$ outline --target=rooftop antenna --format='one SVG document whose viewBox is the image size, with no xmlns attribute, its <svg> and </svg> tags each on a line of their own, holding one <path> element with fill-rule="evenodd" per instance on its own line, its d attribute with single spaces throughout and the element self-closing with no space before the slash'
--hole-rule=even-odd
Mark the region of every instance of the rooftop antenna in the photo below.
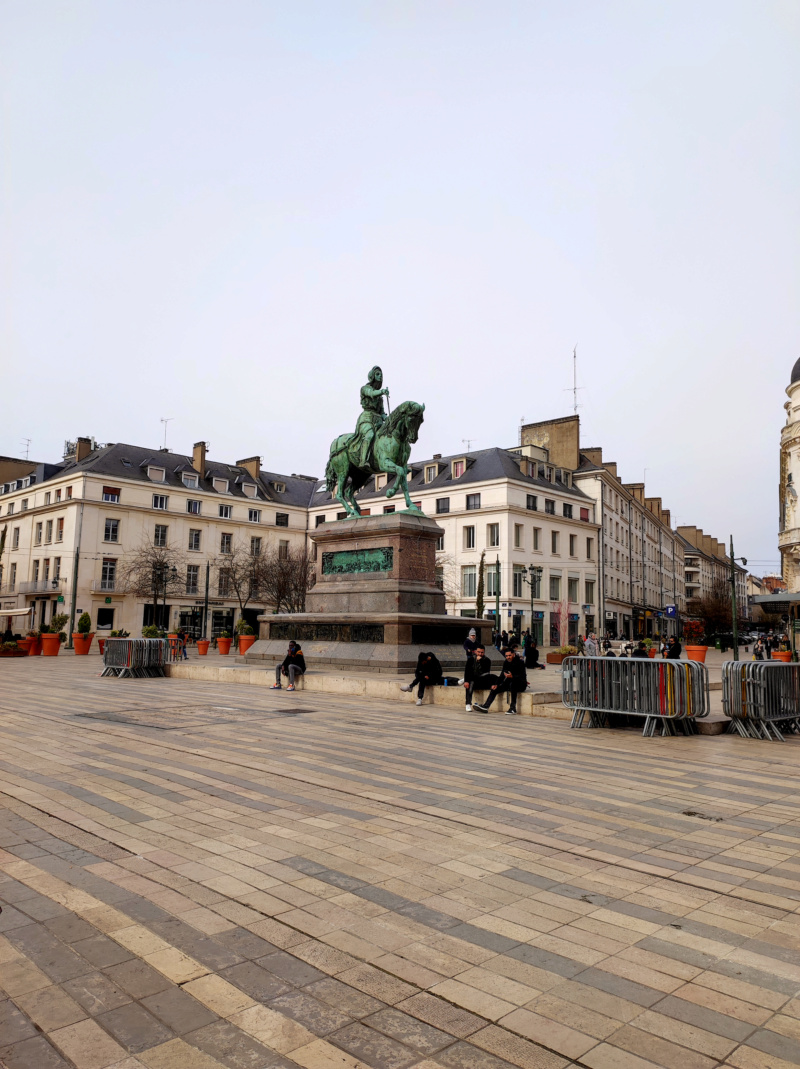
<svg viewBox="0 0 800 1069">
<path fill-rule="evenodd" d="M 161 418 L 160 421 L 164 426 L 164 445 L 163 447 L 166 451 L 167 445 L 167 428 L 168 422 L 172 421 L 175 417 L 171 417 L 167 418 Z"/>
<path fill-rule="evenodd" d="M 583 406 L 578 404 L 577 393 L 584 388 L 577 386 L 577 344 L 573 350 L 573 385 L 571 388 L 567 388 L 564 392 L 573 392 L 573 410 L 574 414 L 577 414 L 578 408 Z"/>
<path fill-rule="evenodd" d="M 475 439 L 462 439 L 462 444 L 466 444 L 468 453 L 471 449 L 471 445 L 474 440 Z"/>
<path fill-rule="evenodd" d="M 20 441 L 25 445 L 25 460 L 29 460 L 29 447 L 32 440 L 28 438 L 25 438 Z"/>
</svg>

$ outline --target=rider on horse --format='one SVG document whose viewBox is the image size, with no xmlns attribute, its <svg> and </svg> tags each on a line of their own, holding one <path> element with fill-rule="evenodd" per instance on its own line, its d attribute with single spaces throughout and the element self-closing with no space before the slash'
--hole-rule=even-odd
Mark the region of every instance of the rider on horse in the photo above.
<svg viewBox="0 0 800 1069">
<path fill-rule="evenodd" d="M 355 435 L 351 444 L 358 450 L 357 455 L 358 459 L 357 466 L 364 469 L 373 469 L 372 447 L 374 439 L 386 419 L 382 397 L 389 394 L 388 389 L 382 388 L 383 374 L 380 367 L 374 366 L 368 374 L 368 383 L 361 388 L 360 395 L 361 405 L 363 410 L 356 423 Z"/>
</svg>

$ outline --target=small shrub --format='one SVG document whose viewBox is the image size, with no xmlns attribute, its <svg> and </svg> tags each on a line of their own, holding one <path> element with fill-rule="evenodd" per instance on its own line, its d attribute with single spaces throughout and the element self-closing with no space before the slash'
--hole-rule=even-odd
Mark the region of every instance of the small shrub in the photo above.
<svg viewBox="0 0 800 1069">
<path fill-rule="evenodd" d="M 572 645 L 565 645 L 558 648 L 555 652 L 564 656 L 577 655 L 578 651 L 577 647 Z"/>
<path fill-rule="evenodd" d="M 68 621 L 68 617 L 67 614 L 58 614 L 53 616 L 50 622 L 50 626 L 53 632 L 62 632 Z"/>
<path fill-rule="evenodd" d="M 253 627 L 246 623 L 242 621 L 240 621 L 236 628 L 237 633 L 241 636 L 246 635 L 253 635 L 254 631 Z"/>
<path fill-rule="evenodd" d="M 217 637 L 220 638 L 227 639 L 232 637 L 229 631 L 225 630 L 226 631 L 221 631 Z"/>
<path fill-rule="evenodd" d="M 695 620 L 690 620 L 685 623 L 683 627 L 683 636 L 684 642 L 688 645 L 699 645 L 703 644 L 704 636 L 704 625 L 701 621 Z"/>
<path fill-rule="evenodd" d="M 159 638 L 163 636 L 159 628 L 154 625 L 149 625 L 142 628 L 142 638 Z"/>
<path fill-rule="evenodd" d="M 88 634 L 91 630 L 91 616 L 87 613 L 83 613 L 80 617 L 77 623 L 77 632 L 83 635 Z"/>
</svg>

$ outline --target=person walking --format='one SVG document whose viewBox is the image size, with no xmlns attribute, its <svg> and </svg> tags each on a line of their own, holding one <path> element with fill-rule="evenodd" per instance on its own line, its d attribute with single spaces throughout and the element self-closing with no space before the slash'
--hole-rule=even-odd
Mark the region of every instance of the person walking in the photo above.
<svg viewBox="0 0 800 1069">
<path fill-rule="evenodd" d="M 577 650 L 579 656 L 586 656 L 586 644 L 584 638 L 581 634 L 578 634 L 577 639 Z"/>
<path fill-rule="evenodd" d="M 594 657 L 598 656 L 598 646 L 596 637 L 594 633 L 590 633 L 585 641 L 585 655 L 588 657 Z"/>
<path fill-rule="evenodd" d="M 441 684 L 443 676 L 441 665 L 433 652 L 423 652 L 419 654 L 414 677 L 411 683 L 400 688 L 404 692 L 413 692 L 414 686 L 418 687 L 416 705 L 421 706 L 426 687 L 428 687 Z"/>
<path fill-rule="evenodd" d="M 290 641 L 287 654 L 282 664 L 276 666 L 276 683 L 269 689 L 282 689 L 281 682 L 281 675 L 287 676 L 289 683 L 287 691 L 295 691 L 295 677 L 305 674 L 306 668 L 304 656 L 300 647 L 296 642 Z"/>
<path fill-rule="evenodd" d="M 466 691 L 465 698 L 465 712 L 471 712 L 473 696 L 475 690 L 483 691 L 488 690 L 491 684 L 497 681 L 497 677 L 491 675 L 491 661 L 485 654 L 484 646 L 477 646 L 472 656 L 468 656 L 465 667 L 463 685 Z"/>
<path fill-rule="evenodd" d="M 528 684 L 523 661 L 510 650 L 504 650 L 504 662 L 498 682 L 490 684 L 489 697 L 485 703 L 473 703 L 473 707 L 480 712 L 488 712 L 491 705 L 497 695 L 506 691 L 510 692 L 511 700 L 507 715 L 517 715 L 516 703 L 518 694 L 525 691 Z"/>
<path fill-rule="evenodd" d="M 682 651 L 682 647 L 676 636 L 671 636 L 667 642 L 667 647 L 665 655 L 667 659 L 680 659 Z"/>
</svg>

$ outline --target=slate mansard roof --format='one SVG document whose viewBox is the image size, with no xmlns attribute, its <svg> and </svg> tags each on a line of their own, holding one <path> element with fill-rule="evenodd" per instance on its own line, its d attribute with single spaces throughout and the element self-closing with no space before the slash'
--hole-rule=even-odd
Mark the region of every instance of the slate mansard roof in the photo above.
<svg viewBox="0 0 800 1069">
<path fill-rule="evenodd" d="M 199 474 L 197 491 L 218 493 L 221 498 L 238 497 L 251 503 L 255 500 L 286 506 L 309 508 L 316 481 L 311 477 L 280 474 L 264 471 L 255 480 L 245 467 L 207 460 L 204 473 L 195 472 L 191 456 L 160 451 L 122 443 L 99 447 L 79 462 L 66 461 L 50 474 L 48 478 L 86 474 L 100 475 L 111 480 L 132 480 L 150 486 L 160 486 L 187 489 L 181 478 L 183 472 Z M 165 482 L 155 484 L 147 475 L 148 466 L 163 468 L 165 472 Z M 228 493 L 216 491 L 212 482 L 213 478 L 226 479 L 229 484 Z M 243 488 L 246 483 L 258 485 L 258 497 L 254 499 L 245 494 Z M 285 484 L 285 492 L 275 490 L 274 483 Z"/>
<path fill-rule="evenodd" d="M 578 488 L 523 474 L 519 465 L 519 456 L 507 449 L 493 447 L 488 449 L 410 462 L 412 475 L 409 479 L 409 490 L 412 495 L 420 490 L 441 492 L 442 496 L 458 491 L 470 485 L 505 478 L 525 484 L 531 492 L 558 493 L 588 504 L 594 504 L 593 499 Z M 311 502 L 312 507 L 330 505 L 334 501 L 325 488 L 325 480 L 319 480 Z M 365 488 L 355 494 L 358 500 L 380 499 L 385 496 L 384 492 L 374 492 L 374 482 L 370 479 Z M 467 467 L 465 473 L 459 478 L 452 478 L 451 461 L 465 458 Z M 439 467 L 439 475 L 429 483 L 424 482 L 425 468 L 436 463 Z"/>
</svg>

